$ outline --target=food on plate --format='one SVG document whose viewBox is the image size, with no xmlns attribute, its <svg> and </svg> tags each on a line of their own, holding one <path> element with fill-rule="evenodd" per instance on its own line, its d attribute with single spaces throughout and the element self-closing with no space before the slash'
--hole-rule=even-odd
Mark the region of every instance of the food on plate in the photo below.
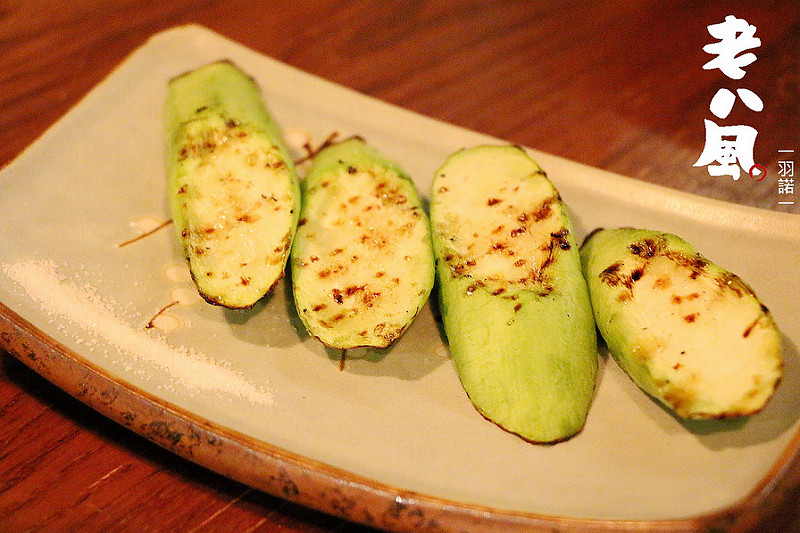
<svg viewBox="0 0 800 533">
<path fill-rule="evenodd" d="M 174 223 L 178 231 L 193 279 L 201 295 L 209 302 L 231 308 L 249 308 L 266 294 L 284 274 L 299 213 L 299 186 L 293 162 L 283 142 L 280 131 L 267 109 L 256 82 L 231 62 L 220 60 L 174 78 L 169 82 L 165 113 L 167 150 L 168 194 Z"/>
<path fill-rule="evenodd" d="M 444 328 L 459 377 L 468 396 L 481 414 L 501 427 L 530 441 L 545 443 L 565 440 L 582 430 L 593 397 L 597 367 L 596 332 L 585 281 L 582 276 L 579 255 L 567 210 L 560 196 L 541 168 L 518 146 L 480 146 L 453 153 L 434 176 L 431 204 L 431 221 Z"/>
<path fill-rule="evenodd" d="M 308 173 L 301 183 L 303 201 L 291 261 L 292 286 L 297 311 L 308 332 L 329 347 L 343 349 L 359 347 L 387 347 L 403 333 L 426 302 L 434 283 L 434 268 L 428 219 L 412 180 L 395 164 L 359 138 L 352 138 L 323 149 L 314 158 Z"/>
<path fill-rule="evenodd" d="M 782 374 L 781 339 L 773 318 L 750 287 L 739 277 L 705 258 L 690 244 L 674 234 L 635 228 L 598 229 L 587 238 L 581 249 L 583 268 L 589 287 L 597 325 L 613 357 L 639 387 L 681 417 L 690 419 L 723 418 L 752 414 L 762 409 L 773 394 Z"/>
</svg>

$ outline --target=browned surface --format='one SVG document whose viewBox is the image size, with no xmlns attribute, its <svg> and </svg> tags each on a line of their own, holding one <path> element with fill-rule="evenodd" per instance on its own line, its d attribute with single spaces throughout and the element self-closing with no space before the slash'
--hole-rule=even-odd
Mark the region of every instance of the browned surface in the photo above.
<svg viewBox="0 0 800 533">
<path fill-rule="evenodd" d="M 462 126 L 618 173 L 707 196 L 770 209 L 800 213 L 800 205 L 777 207 L 779 199 L 800 200 L 800 190 L 788 198 L 777 195 L 778 149 L 795 149 L 795 161 L 800 160 L 799 78 L 800 72 L 800 13 L 796 2 L 469 2 L 383 2 L 362 0 L 323 2 L 62 1 L 38 0 L 26 2 L 0 2 L 0 166 L 8 163 L 150 35 L 178 23 L 197 22 L 268 55 L 377 98 Z M 63 393 L 5 353 L 0 360 L 0 531 L 348 531 L 360 528 L 238 484 L 158 448 Z M 724 124 L 746 124 L 759 130 L 754 159 L 769 170 L 765 181 L 709 176 L 705 168 L 692 168 L 704 145 L 703 119 L 715 119 L 707 106 L 718 87 L 748 88 L 763 98 L 765 110 L 757 114 L 738 103 Z M 757 26 L 762 46 L 754 51 L 758 58 L 739 82 L 701 67 L 711 58 L 701 48 L 712 41 L 704 27 L 722 20 L 732 13 Z M 769 522 L 769 531 L 800 531 L 797 490 Z"/>
</svg>

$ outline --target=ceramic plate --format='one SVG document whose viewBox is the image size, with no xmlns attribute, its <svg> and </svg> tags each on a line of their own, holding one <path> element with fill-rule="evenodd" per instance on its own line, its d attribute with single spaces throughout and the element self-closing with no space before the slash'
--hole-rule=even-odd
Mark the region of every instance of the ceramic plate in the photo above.
<svg viewBox="0 0 800 533">
<path fill-rule="evenodd" d="M 430 306 L 425 308 L 400 341 L 389 350 L 352 350 L 342 371 L 338 352 L 329 351 L 302 329 L 285 282 L 250 311 L 227 311 L 196 300 L 171 227 L 120 247 L 149 226 L 167 219 L 162 120 L 166 83 L 171 77 L 214 60 L 229 58 L 258 80 L 269 107 L 291 143 L 319 144 L 332 133 L 358 134 L 406 169 L 427 197 L 434 172 L 448 154 L 462 147 L 501 141 L 426 118 L 360 95 L 262 56 L 201 27 L 187 25 L 154 36 L 0 174 L 2 345 L 56 384 L 108 416 L 185 457 L 258 488 L 349 519 L 389 529 L 495 529 L 572 527 L 592 530 L 644 526 L 683 530 L 737 518 L 745 522 L 771 506 L 797 475 L 787 469 L 798 448 L 800 315 L 795 312 L 800 296 L 796 267 L 800 264 L 800 217 L 727 204 L 631 180 L 531 150 L 558 188 L 572 213 L 579 242 L 595 226 L 644 226 L 682 234 L 708 257 L 748 280 L 772 312 L 783 333 L 786 374 L 775 398 L 761 414 L 743 420 L 688 423 L 674 418 L 636 388 L 609 358 L 602 354 L 598 388 L 584 431 L 569 441 L 550 446 L 533 445 L 498 428 L 477 414 L 463 391 Z M 174 300 L 157 320 L 150 319 Z"/>
</svg>

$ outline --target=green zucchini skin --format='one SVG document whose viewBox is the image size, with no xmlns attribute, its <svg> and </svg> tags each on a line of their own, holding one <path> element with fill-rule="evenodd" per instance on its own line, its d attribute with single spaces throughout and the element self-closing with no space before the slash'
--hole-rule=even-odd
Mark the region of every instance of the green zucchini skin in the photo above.
<svg viewBox="0 0 800 533">
<path fill-rule="evenodd" d="M 256 82 L 230 61 L 221 61 L 203 66 L 169 81 L 165 109 L 166 151 L 169 202 L 173 221 L 182 244 L 192 277 L 201 296 L 208 302 L 231 308 L 249 308 L 266 294 L 284 274 L 298 217 L 300 200 L 299 185 L 293 161 L 282 139 L 281 132 L 268 111 Z"/>
<path fill-rule="evenodd" d="M 309 334 L 331 348 L 344 349 L 363 347 L 385 348 L 399 338 L 426 303 L 434 282 L 434 270 L 429 221 L 413 182 L 397 165 L 357 137 L 326 148 L 316 155 L 306 176 L 301 182 L 303 203 L 291 260 L 292 286 L 297 311 Z"/>
<path fill-rule="evenodd" d="M 593 397 L 597 367 L 596 331 L 570 219 L 558 192 L 539 167 L 522 149 L 512 146 L 482 146 L 458 151 L 447 159 L 434 178 L 431 205 L 431 221 L 444 328 L 458 374 L 469 398 L 480 413 L 501 427 L 532 442 L 551 443 L 566 440 L 582 430 Z"/>
<path fill-rule="evenodd" d="M 587 238 L 581 248 L 583 268 L 589 287 L 597 325 L 614 359 L 640 388 L 677 415 L 687 419 L 727 418 L 751 415 L 761 410 L 772 396 L 782 376 L 781 339 L 775 321 L 749 285 L 739 277 L 704 257 L 694 246 L 675 234 L 639 228 L 599 229 Z"/>
</svg>

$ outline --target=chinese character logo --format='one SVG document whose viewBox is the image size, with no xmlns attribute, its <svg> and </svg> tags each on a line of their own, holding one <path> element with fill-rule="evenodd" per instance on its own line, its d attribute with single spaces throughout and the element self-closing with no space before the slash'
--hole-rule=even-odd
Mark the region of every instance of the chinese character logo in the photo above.
<svg viewBox="0 0 800 533">
<path fill-rule="evenodd" d="M 718 42 L 709 44 L 703 47 L 704 52 L 717 56 L 702 67 L 707 70 L 718 68 L 729 78 L 738 80 L 743 78 L 745 74 L 743 67 L 750 65 L 758 58 L 752 53 L 741 54 L 745 51 L 759 47 L 761 43 L 760 39 L 754 37 L 756 28 L 743 19 L 739 19 L 729 14 L 724 22 L 708 26 L 708 31 Z"/>
<path fill-rule="evenodd" d="M 705 119 L 705 146 L 694 167 L 706 166 L 710 176 L 730 175 L 735 181 L 739 179 L 742 170 L 753 175 L 763 172 L 760 166 L 754 164 L 753 153 L 757 132 L 754 128 L 744 125 L 721 126 L 711 120 Z M 762 45 L 760 39 L 755 37 L 756 27 L 743 20 L 730 15 L 725 18 L 724 22 L 708 26 L 708 33 L 719 41 L 704 46 L 703 51 L 715 56 L 702 67 L 706 70 L 718 69 L 730 79 L 739 80 L 745 76 L 745 67 L 753 63 L 757 58 L 752 52 L 746 52 Z M 749 109 L 756 112 L 763 110 L 763 103 L 758 95 L 746 88 L 737 88 L 736 93 L 726 88 L 720 88 L 710 102 L 709 110 L 718 118 L 723 119 L 727 118 L 737 101 L 737 97 Z"/>
</svg>

